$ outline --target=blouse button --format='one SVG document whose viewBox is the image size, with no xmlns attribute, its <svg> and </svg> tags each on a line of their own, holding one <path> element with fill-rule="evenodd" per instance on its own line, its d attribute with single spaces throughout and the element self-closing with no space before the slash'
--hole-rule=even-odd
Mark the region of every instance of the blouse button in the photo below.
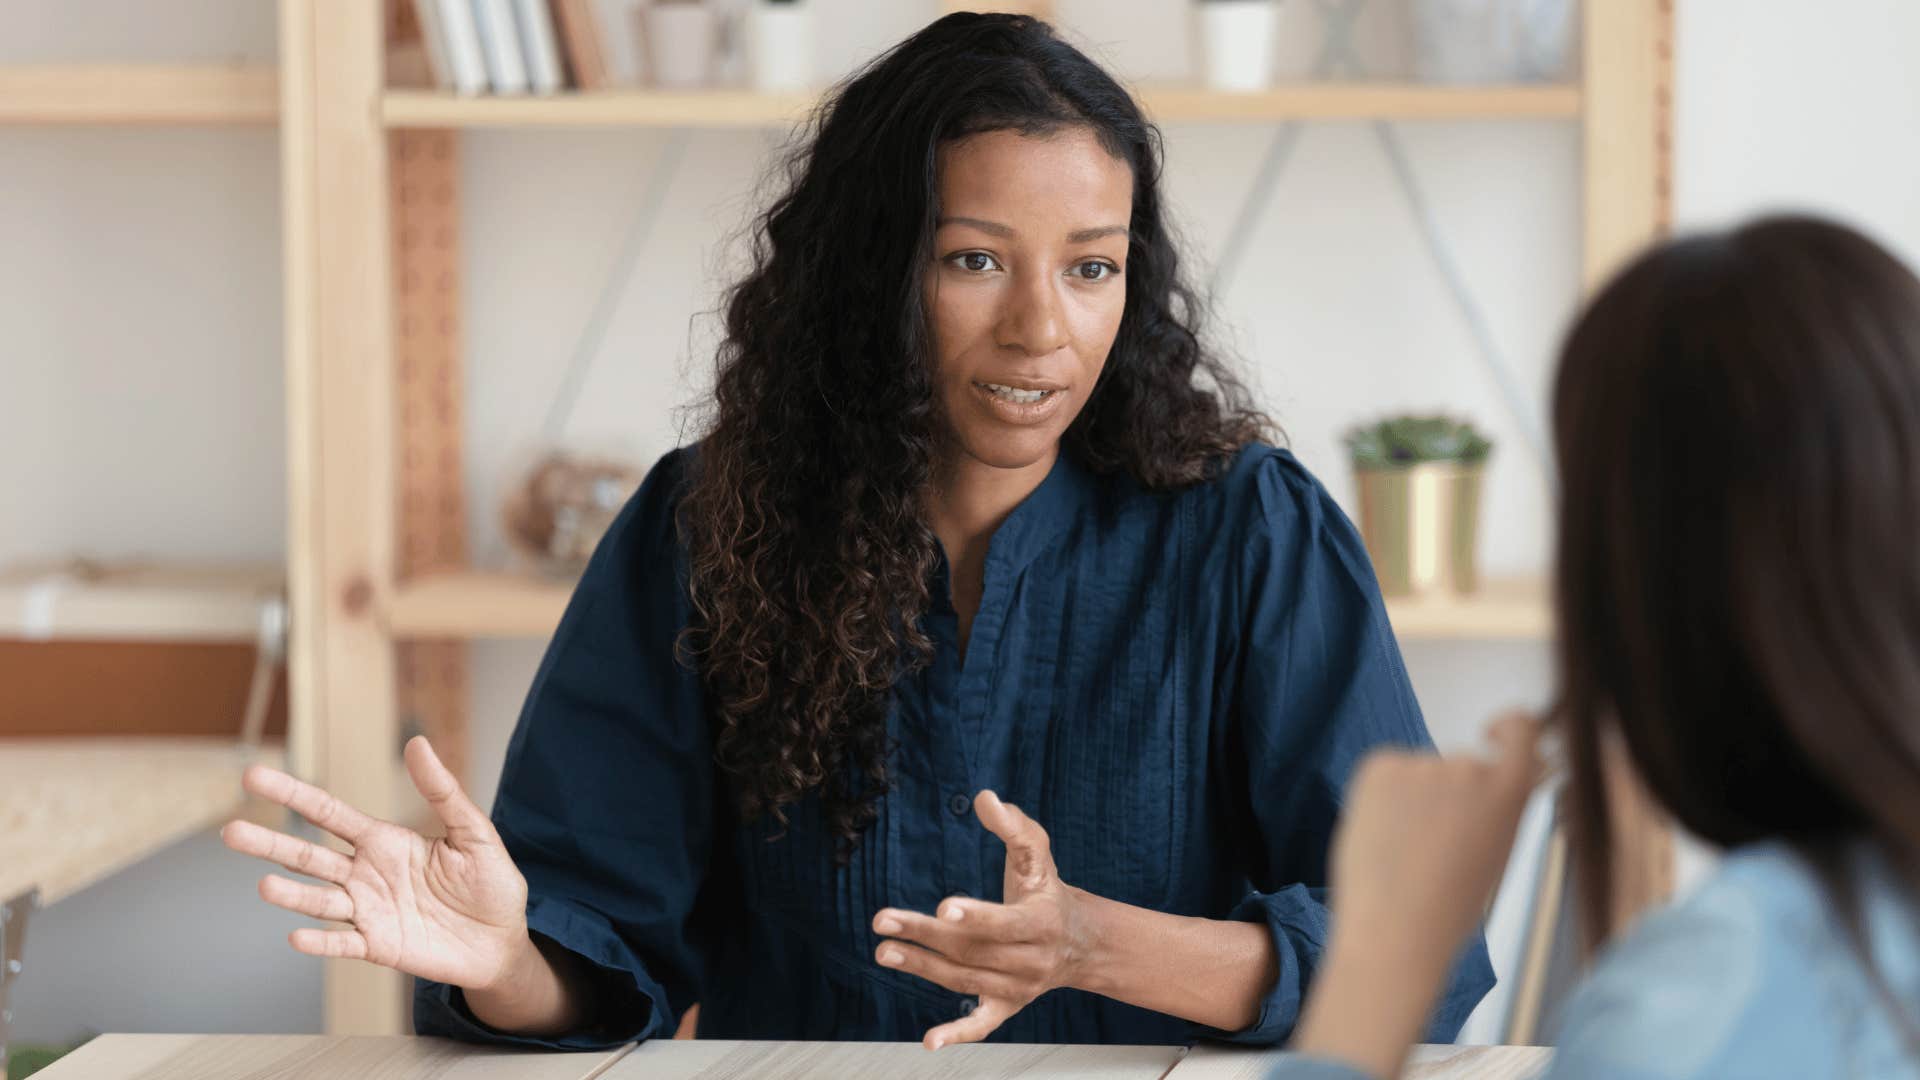
<svg viewBox="0 0 1920 1080">
<path fill-rule="evenodd" d="M 958 1013 L 959 1017 L 964 1018 L 971 1014 L 977 1006 L 977 1001 L 973 998 L 963 998 L 958 1007 Z"/>
<path fill-rule="evenodd" d="M 948 803 L 949 810 L 957 817 L 965 817 L 971 808 L 971 801 L 966 795 L 957 793 L 950 796 Z"/>
</svg>

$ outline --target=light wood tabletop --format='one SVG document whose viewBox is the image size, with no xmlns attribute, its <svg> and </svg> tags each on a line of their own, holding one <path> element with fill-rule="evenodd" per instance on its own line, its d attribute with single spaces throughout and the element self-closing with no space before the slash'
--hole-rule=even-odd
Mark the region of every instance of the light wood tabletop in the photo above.
<svg viewBox="0 0 1920 1080">
<path fill-rule="evenodd" d="M 1552 1050 L 1544 1047 L 1427 1045 L 1415 1048 L 1402 1080 L 1530 1080 L 1543 1072 L 1551 1060 Z M 1262 1080 L 1286 1055 L 1280 1051 L 1209 1045 L 1195 1047 L 1170 1074 L 1170 1080 Z"/>
<path fill-rule="evenodd" d="M 318 1080 L 325 1077 L 358 1080 L 581 1080 L 598 1077 L 626 1049 L 583 1053 L 525 1052 L 483 1047 L 443 1039 L 403 1036 L 377 1037 L 282 1035 L 107 1034 L 94 1039 L 35 1075 L 36 1080 Z"/>
<path fill-rule="evenodd" d="M 971 1080 L 975 1078 L 1043 1080 L 1164 1080 L 1186 1051 L 1179 1046 L 1143 1046 L 964 1044 L 929 1053 L 917 1043 L 694 1041 L 659 1040 L 643 1044 L 613 1063 L 601 1080 L 755 1080 L 772 1076 L 785 1080 Z"/>
<path fill-rule="evenodd" d="M 47 1080 L 369 1080 L 743 1080 L 762 1077 L 789 1080 L 1262 1080 L 1283 1053 L 1230 1047 L 962 1045 L 929 1054 L 914 1043 L 683 1041 L 661 1040 L 604 1052 L 564 1053 L 517 1051 L 430 1038 L 393 1036 L 111 1034 L 98 1037 L 35 1076 Z M 1541 1047 L 1417 1047 L 1406 1080 L 1530 1080 L 1545 1068 L 1551 1052 Z"/>
</svg>

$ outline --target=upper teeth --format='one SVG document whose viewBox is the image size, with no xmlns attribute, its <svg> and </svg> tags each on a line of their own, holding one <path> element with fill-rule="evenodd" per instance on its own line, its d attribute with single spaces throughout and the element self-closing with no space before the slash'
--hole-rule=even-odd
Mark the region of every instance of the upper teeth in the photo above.
<svg viewBox="0 0 1920 1080">
<path fill-rule="evenodd" d="M 1029 390 L 988 383 L 982 385 L 995 395 L 1017 403 L 1032 403 L 1040 401 L 1052 391 L 1044 390 Z"/>
</svg>

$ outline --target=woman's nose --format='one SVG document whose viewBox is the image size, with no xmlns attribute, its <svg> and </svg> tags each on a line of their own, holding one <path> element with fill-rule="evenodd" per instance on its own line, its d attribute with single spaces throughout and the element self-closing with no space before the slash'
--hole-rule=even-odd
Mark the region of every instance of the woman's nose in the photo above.
<svg viewBox="0 0 1920 1080">
<path fill-rule="evenodd" d="M 1067 326 L 1058 292 L 1049 275 L 1036 275 L 1020 283 L 1009 297 L 1003 312 L 997 340 L 1004 348 L 1016 348 L 1030 356 L 1045 356 L 1062 349 L 1068 342 Z"/>
</svg>

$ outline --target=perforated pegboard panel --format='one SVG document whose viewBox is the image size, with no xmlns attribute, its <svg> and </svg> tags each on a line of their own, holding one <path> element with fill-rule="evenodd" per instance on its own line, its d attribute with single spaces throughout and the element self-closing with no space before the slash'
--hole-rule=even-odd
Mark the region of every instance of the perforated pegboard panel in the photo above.
<svg viewBox="0 0 1920 1080">
<path fill-rule="evenodd" d="M 397 572 L 401 582 L 430 571 L 464 569 L 468 561 L 464 501 L 459 266 L 458 138 L 453 131 L 407 131 L 391 136 L 392 224 L 395 252 L 399 532 Z M 425 733 L 449 768 L 465 782 L 469 752 L 467 725 L 467 644 L 435 641 L 398 644 L 398 681 L 403 731 Z"/>
</svg>

